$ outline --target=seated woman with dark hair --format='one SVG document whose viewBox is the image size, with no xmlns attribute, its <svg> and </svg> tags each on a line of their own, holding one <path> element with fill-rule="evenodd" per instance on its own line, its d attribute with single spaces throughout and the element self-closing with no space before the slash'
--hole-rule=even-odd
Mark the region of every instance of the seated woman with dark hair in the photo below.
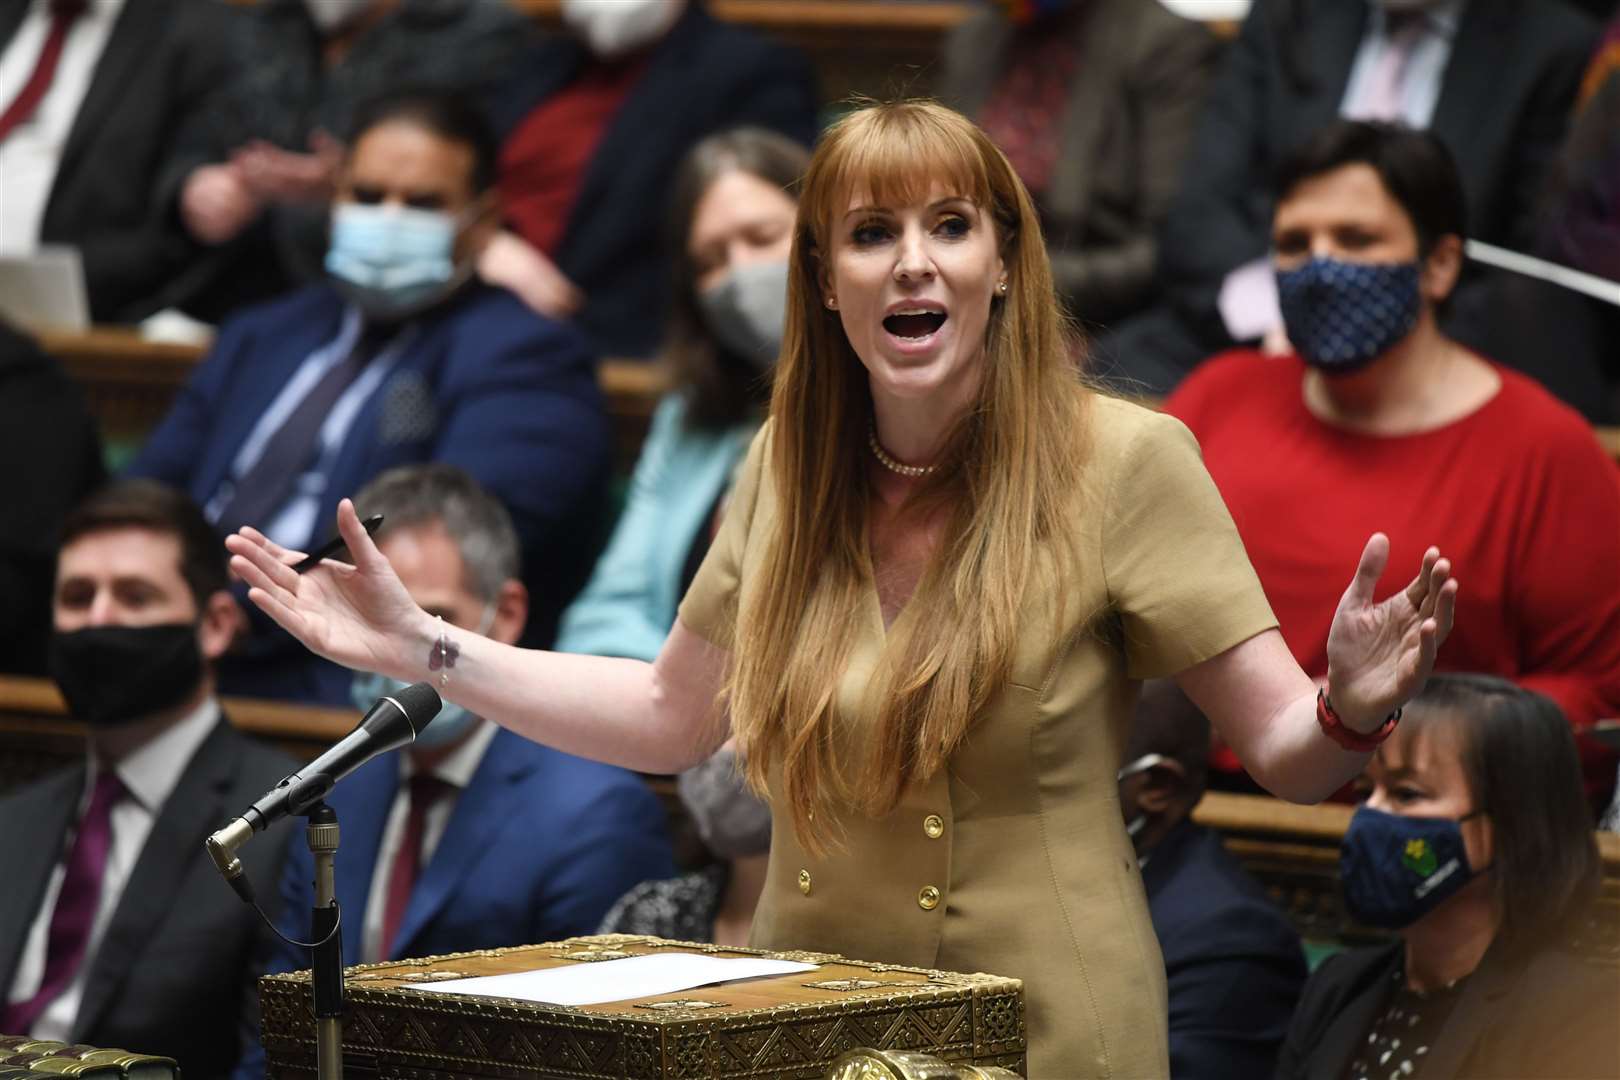
<svg viewBox="0 0 1620 1080">
<path fill-rule="evenodd" d="M 735 471 L 763 417 L 782 336 L 786 303 L 788 256 L 797 206 L 791 190 L 809 164 L 808 152 L 788 138 L 763 129 L 745 128 L 710 136 L 691 149 L 676 176 L 670 221 L 674 284 L 670 330 L 663 357 L 673 368 L 677 386 L 657 407 L 632 478 L 627 504 L 587 586 L 563 616 L 556 647 L 559 651 L 652 660 L 675 621 L 676 606 L 706 552 Z"/>
<path fill-rule="evenodd" d="M 1308 980 L 1280 1058 L 1277 1078 L 1491 1078 L 1620 1076 L 1620 1042 L 1614 1027 L 1620 1012 L 1620 970 L 1574 942 L 1593 926 L 1587 915 L 1600 883 L 1601 861 L 1579 789 L 1575 744 L 1556 704 L 1498 678 L 1436 674 L 1368 765 L 1371 792 L 1343 838 L 1341 882 L 1350 914 L 1362 924 L 1400 931 L 1400 941 L 1332 956 Z"/>
<path fill-rule="evenodd" d="M 1436 660 L 1440 669 L 1490 672 L 1550 696 L 1560 705 L 1579 737 L 1599 719 L 1620 713 L 1620 492 L 1611 463 L 1583 420 L 1532 380 L 1476 354 L 1444 335 L 1436 324 L 1463 265 L 1464 193 L 1449 152 L 1435 136 L 1381 124 L 1336 121 L 1281 169 L 1273 228 L 1274 262 L 1293 355 L 1278 357 L 1237 349 L 1201 365 L 1165 403 L 1196 435 L 1295 658 L 1313 678 L 1327 676 L 1329 627 L 1341 598 L 1333 569 L 1354 558 L 1369 531 L 1388 531 L 1394 567 L 1420 557 L 1425 544 L 1438 543 L 1468 570 L 1454 633 Z M 1596 802 L 1615 783 L 1615 754 L 1582 738 L 1588 795 Z M 1223 752 L 1214 768 L 1235 773 L 1236 759 Z"/>
</svg>

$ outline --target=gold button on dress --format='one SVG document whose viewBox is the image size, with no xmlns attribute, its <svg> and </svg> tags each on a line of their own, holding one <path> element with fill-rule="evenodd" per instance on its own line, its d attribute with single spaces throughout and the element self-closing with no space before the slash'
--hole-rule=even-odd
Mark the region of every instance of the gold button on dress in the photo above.
<svg viewBox="0 0 1620 1080">
<path fill-rule="evenodd" d="M 1088 412 L 1087 476 L 1073 495 L 1074 545 L 1045 545 L 1032 557 L 1008 682 L 987 704 L 942 770 L 908 788 L 894 811 L 878 819 L 851 811 L 838 813 L 836 844 L 816 855 L 798 841 L 789 812 L 775 813 L 767 879 L 751 932 L 756 947 L 829 951 L 860 960 L 1015 977 L 1024 983 L 1031 1080 L 1102 1078 L 1150 1080 L 1169 1076 L 1165 970 L 1119 807 L 1116 782 L 1141 679 L 1173 675 L 1275 626 L 1275 619 L 1192 437 L 1178 420 L 1099 395 Z M 751 449 L 722 526 L 679 611 L 683 625 L 722 649 L 733 649 L 737 611 L 756 590 L 769 588 L 762 557 L 781 513 L 767 461 L 772 426 L 767 423 Z M 834 689 L 837 752 L 847 762 L 868 751 L 874 708 L 866 687 L 882 662 L 887 631 L 875 588 L 869 588 L 851 632 L 848 666 Z M 786 806 L 780 770 L 768 769 L 772 803 Z M 815 904 L 796 897 L 814 873 Z M 894 625 L 916 614 L 902 608 Z"/>
</svg>

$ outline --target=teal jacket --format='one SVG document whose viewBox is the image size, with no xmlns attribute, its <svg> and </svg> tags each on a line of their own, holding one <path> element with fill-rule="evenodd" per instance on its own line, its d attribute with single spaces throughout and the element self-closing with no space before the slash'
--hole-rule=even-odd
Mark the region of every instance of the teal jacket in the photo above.
<svg viewBox="0 0 1620 1080">
<path fill-rule="evenodd" d="M 686 399 L 679 391 L 666 396 L 658 405 L 631 480 L 627 503 L 587 585 L 563 615 L 555 647 L 558 651 L 653 660 L 675 621 L 686 560 L 699 531 L 708 527 L 711 510 L 729 484 L 759 424 L 752 420 L 719 430 L 691 428 L 685 421 Z"/>
</svg>

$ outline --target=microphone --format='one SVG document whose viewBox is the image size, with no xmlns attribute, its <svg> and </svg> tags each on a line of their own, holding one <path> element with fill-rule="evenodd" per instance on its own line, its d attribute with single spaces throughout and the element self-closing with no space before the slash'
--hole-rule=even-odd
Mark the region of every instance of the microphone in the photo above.
<svg viewBox="0 0 1620 1080">
<path fill-rule="evenodd" d="M 252 902 L 251 886 L 235 853 L 255 833 L 284 817 L 300 815 L 326 796 L 338 781 L 376 755 L 409 744 L 438 713 L 443 705 L 437 692 L 426 682 L 413 684 L 393 695 L 379 698 L 355 729 L 305 767 L 286 777 L 241 814 L 208 838 L 205 845 L 218 870 L 245 901 Z"/>
</svg>

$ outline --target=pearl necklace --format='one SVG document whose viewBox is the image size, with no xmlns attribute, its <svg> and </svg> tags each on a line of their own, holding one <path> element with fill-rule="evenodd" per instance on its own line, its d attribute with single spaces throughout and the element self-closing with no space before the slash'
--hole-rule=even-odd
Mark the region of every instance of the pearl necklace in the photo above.
<svg viewBox="0 0 1620 1080">
<path fill-rule="evenodd" d="M 923 466 L 906 465 L 891 457 L 882 447 L 878 439 L 874 420 L 869 426 L 869 446 L 876 460 L 887 470 L 909 478 L 918 478 L 933 473 L 937 466 L 933 465 Z"/>
</svg>

